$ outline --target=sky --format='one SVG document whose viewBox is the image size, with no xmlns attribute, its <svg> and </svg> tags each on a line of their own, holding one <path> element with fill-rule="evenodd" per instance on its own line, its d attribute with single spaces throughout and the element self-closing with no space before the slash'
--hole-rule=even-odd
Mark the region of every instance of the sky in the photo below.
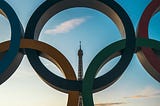
<svg viewBox="0 0 160 106">
<path fill-rule="evenodd" d="M 68 9 L 61 12 L 52 17 L 45 25 L 41 31 L 39 40 L 46 43 L 51 45 L 56 48 L 63 53 L 69 61 L 74 69 L 77 76 L 78 62 L 77 52 L 79 48 L 79 41 L 83 42 L 82 43 L 82 48 L 84 53 L 83 58 L 84 67 L 83 68 L 84 72 L 85 72 L 91 60 L 95 57 L 98 52 L 108 45 L 118 40 L 122 39 L 119 31 L 115 24 L 106 16 L 99 11 L 87 8 L 71 8 L 73 9 Z M 135 54 L 130 64 L 124 73 L 119 80 L 109 87 L 104 90 L 94 94 L 94 100 L 95 106 L 159 106 L 160 102 L 160 84 L 149 75 L 143 67 Z M 14 74 L 5 82 L 0 86 L 0 106 L 62 106 L 66 106 L 67 102 L 67 94 L 58 91 L 52 88 L 40 79 L 31 66 L 26 56 L 25 55 L 22 62 Z M 46 0 L 6 0 L 12 7 L 15 11 L 19 18 L 22 24 L 24 29 L 25 29 L 29 19 L 38 6 Z M 136 30 L 140 18 L 145 8 L 152 0 L 116 0 L 116 2 L 122 6 L 126 11 L 130 17 Z M 149 26 L 149 37 L 160 41 L 160 35 L 159 37 L 160 29 L 159 31 L 160 25 L 159 21 L 160 17 L 160 13 L 157 13 L 151 20 Z M 1 16 L 0 17 L 0 35 L 1 37 L 0 42 L 10 40 L 10 26 L 8 20 Z M 52 63 L 46 59 L 41 58 L 41 60 L 50 71 L 64 78 L 63 74 L 59 72 L 58 68 Z M 118 61 L 120 57 L 117 57 L 113 59 L 103 67 L 96 77 L 100 76 L 109 71 Z"/>
</svg>

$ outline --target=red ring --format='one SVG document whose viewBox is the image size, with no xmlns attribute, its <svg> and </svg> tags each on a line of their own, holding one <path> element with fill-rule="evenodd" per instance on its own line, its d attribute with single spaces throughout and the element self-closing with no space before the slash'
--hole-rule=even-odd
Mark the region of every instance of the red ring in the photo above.
<svg viewBox="0 0 160 106">
<path fill-rule="evenodd" d="M 146 48 L 142 47 L 140 51 L 137 54 L 140 61 L 149 74 L 158 81 L 160 81 L 160 60 L 157 55 L 156 55 L 152 49 L 148 48 Z M 152 0 L 152 1 L 147 7 L 143 13 L 143 15 L 142 15 L 138 26 L 137 33 L 137 37 L 146 38 L 148 38 L 148 29 L 150 20 L 154 14 L 155 15 L 160 9 L 160 0 Z"/>
</svg>

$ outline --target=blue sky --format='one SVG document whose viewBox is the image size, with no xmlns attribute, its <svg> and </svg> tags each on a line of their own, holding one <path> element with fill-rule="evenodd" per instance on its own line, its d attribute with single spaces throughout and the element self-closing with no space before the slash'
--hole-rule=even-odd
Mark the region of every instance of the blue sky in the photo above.
<svg viewBox="0 0 160 106">
<path fill-rule="evenodd" d="M 66 10 L 59 13 L 50 19 L 45 25 L 41 33 L 39 40 L 47 43 L 55 47 L 65 55 L 72 65 L 77 75 L 77 63 L 78 65 L 77 51 L 79 48 L 79 41 L 82 41 L 82 48 L 84 52 L 84 71 L 86 70 L 89 64 L 96 54 L 102 49 L 108 45 L 118 40 L 122 39 L 118 29 L 114 23 L 105 15 L 95 10 L 87 8 L 74 8 Z M 160 84 L 149 75 L 142 66 L 139 61 L 136 55 L 134 55 L 133 59 L 125 72 L 122 76 L 118 81 L 108 88 L 98 93 L 94 93 L 94 101 L 97 106 L 159 106 L 160 92 Z M 41 80 L 30 65 L 25 55 L 21 64 L 12 77 L 0 86 L 0 106 L 53 106 L 66 106 L 67 100 L 67 94 L 62 93 L 50 87 Z M 46 0 L 6 0 L 13 8 L 17 14 L 24 28 L 25 29 L 29 19 L 38 6 Z M 126 11 L 129 15 L 134 25 L 135 30 L 137 29 L 137 25 L 141 15 L 145 8 L 152 0 L 116 0 Z M 157 13 L 151 20 L 149 28 L 149 33 L 151 38 L 159 40 L 160 38 L 159 33 L 160 23 L 158 23 L 160 18 L 160 13 Z M 10 29 L 9 22 L 4 17 L 0 16 L 0 33 L 1 37 L 0 42 L 10 39 Z M 111 69 L 121 57 L 117 57 L 105 65 L 102 69 L 98 76 L 102 75 Z M 62 75 L 54 64 L 45 59 L 41 58 L 42 62 L 54 73 L 62 77 Z"/>
</svg>

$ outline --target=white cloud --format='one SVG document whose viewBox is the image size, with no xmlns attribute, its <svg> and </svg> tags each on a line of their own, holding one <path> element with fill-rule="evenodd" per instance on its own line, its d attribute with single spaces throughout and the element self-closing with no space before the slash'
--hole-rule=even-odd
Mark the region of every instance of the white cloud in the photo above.
<svg viewBox="0 0 160 106">
<path fill-rule="evenodd" d="M 137 94 L 130 96 L 124 98 L 138 99 L 145 98 L 158 97 L 160 96 L 160 90 L 154 88 L 149 86 L 150 87 L 147 87 L 141 91 Z"/>
<path fill-rule="evenodd" d="M 95 106 L 116 106 L 126 104 L 128 103 L 122 102 L 116 102 L 114 103 L 105 103 L 95 104 Z"/>
<path fill-rule="evenodd" d="M 60 34 L 69 32 L 80 25 L 85 22 L 87 18 L 85 17 L 86 18 L 82 17 L 84 18 L 76 18 L 69 20 L 66 21 L 58 25 L 53 29 L 49 29 L 45 31 L 45 34 Z"/>
</svg>

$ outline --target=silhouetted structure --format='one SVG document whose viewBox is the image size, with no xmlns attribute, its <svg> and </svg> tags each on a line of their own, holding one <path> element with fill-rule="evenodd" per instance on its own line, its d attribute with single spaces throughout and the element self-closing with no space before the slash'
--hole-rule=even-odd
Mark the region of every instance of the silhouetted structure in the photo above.
<svg viewBox="0 0 160 106">
<path fill-rule="evenodd" d="M 82 55 L 83 57 L 83 52 L 81 48 L 81 41 L 80 43 L 80 49 L 78 51 L 78 80 L 82 80 L 83 78 L 83 60 Z M 79 100 L 79 105 L 77 106 L 83 106 L 83 100 L 81 95 L 80 93 Z"/>
</svg>

